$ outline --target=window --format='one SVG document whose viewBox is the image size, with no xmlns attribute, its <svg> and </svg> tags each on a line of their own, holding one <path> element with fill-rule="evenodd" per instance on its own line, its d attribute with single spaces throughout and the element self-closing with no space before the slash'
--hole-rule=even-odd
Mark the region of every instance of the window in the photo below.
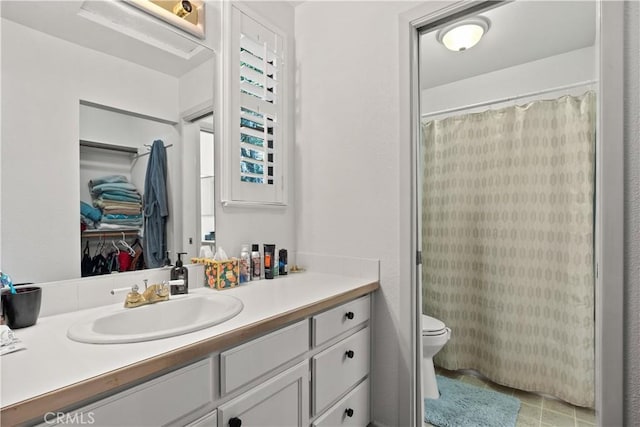
<svg viewBox="0 0 640 427">
<path fill-rule="evenodd" d="M 225 139 L 228 146 L 226 151 L 227 157 L 223 163 L 225 168 L 222 199 L 224 204 L 286 204 L 286 187 L 285 176 L 287 151 L 285 133 L 286 101 L 286 48 L 285 38 L 279 30 L 258 21 L 256 16 L 249 16 L 250 11 L 240 10 L 236 5 L 230 5 L 231 23 L 226 59 L 228 75 L 225 80 L 229 89 L 226 102 L 228 114 L 224 124 L 228 132 Z"/>
</svg>

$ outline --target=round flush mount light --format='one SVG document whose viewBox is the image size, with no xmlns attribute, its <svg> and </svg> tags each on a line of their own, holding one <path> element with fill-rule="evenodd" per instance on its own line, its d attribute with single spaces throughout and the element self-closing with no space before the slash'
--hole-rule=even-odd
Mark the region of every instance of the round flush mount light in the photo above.
<svg viewBox="0 0 640 427">
<path fill-rule="evenodd" d="M 487 18 L 481 17 L 476 17 L 457 22 L 438 31 L 436 35 L 437 40 L 441 43 L 448 49 L 454 51 L 463 51 L 475 46 L 490 28 L 490 22 Z"/>
</svg>

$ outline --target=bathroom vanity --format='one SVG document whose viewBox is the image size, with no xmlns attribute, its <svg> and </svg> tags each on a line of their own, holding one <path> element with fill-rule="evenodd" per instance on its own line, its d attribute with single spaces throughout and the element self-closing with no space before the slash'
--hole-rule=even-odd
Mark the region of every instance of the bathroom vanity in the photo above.
<svg viewBox="0 0 640 427">
<path fill-rule="evenodd" d="M 53 425 L 57 424 L 130 425 L 248 426 L 261 425 L 334 426 L 338 425 L 365 426 L 370 422 L 369 385 L 372 293 L 380 286 L 376 280 L 312 273 L 302 273 L 269 281 L 261 280 L 230 290 L 218 291 L 202 288 L 191 290 L 195 294 L 218 292 L 234 296 L 243 302 L 244 308 L 237 316 L 221 324 L 184 335 L 144 342 L 121 344 L 86 344 L 68 340 L 66 331 L 70 325 L 109 306 L 41 318 L 36 326 L 16 331 L 28 349 L 3 356 L 2 365 L 3 387 L 2 425 Z"/>
</svg>

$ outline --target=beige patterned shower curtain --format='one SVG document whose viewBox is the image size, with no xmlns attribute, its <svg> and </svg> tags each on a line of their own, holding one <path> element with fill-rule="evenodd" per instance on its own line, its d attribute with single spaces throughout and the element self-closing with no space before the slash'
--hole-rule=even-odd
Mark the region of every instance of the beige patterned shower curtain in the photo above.
<svg viewBox="0 0 640 427">
<path fill-rule="evenodd" d="M 529 391 L 543 392 L 580 406 L 594 407 L 594 315 L 593 226 L 595 111 L 595 93 L 589 92 L 579 97 L 565 96 L 555 100 L 536 101 L 529 104 L 431 121 L 423 123 L 423 190 L 422 211 L 423 267 L 423 311 L 445 322 L 452 330 L 452 338 L 436 357 L 436 364 L 447 369 L 475 369 L 497 383 Z"/>
</svg>

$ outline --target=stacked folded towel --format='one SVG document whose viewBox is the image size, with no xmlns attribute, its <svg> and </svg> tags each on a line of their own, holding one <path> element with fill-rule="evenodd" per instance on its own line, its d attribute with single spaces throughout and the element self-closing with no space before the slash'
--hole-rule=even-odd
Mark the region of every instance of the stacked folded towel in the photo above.
<svg viewBox="0 0 640 427">
<path fill-rule="evenodd" d="M 93 205 L 101 211 L 100 225 L 96 228 L 112 229 L 120 227 L 140 227 L 143 225 L 142 208 L 142 198 L 136 187 L 128 181 L 126 177 L 121 175 L 111 175 L 91 180 L 89 183 L 90 191 L 93 198 Z"/>
<path fill-rule="evenodd" d="M 82 201 L 80 202 L 81 220 L 81 224 L 83 224 L 89 229 L 95 229 L 99 223 L 102 218 L 102 211 Z"/>
</svg>

